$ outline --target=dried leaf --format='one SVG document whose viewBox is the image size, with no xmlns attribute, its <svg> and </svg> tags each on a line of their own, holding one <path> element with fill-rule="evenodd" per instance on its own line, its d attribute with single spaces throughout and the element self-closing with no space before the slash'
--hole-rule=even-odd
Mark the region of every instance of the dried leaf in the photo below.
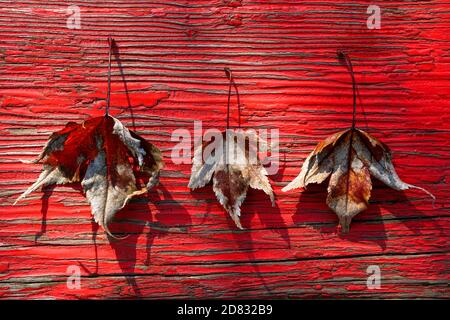
<svg viewBox="0 0 450 320">
<path fill-rule="evenodd" d="M 411 188 L 415 188 L 425 191 L 434 199 L 433 195 L 422 188 L 405 183 L 399 178 L 392 163 L 391 151 L 385 144 L 359 129 L 349 129 L 335 134 L 327 138 L 316 146 L 303 164 L 300 174 L 290 183 L 281 190 L 285 192 L 297 188 L 304 188 L 311 183 L 321 183 L 330 176 L 328 188 L 327 205 L 338 215 L 343 232 L 348 232 L 352 218 L 367 207 L 372 187 L 370 175 L 380 180 L 390 187 L 396 190 L 405 190 Z"/>
<path fill-rule="evenodd" d="M 43 162 L 43 171 L 35 183 L 18 198 L 14 204 L 39 188 L 46 185 L 71 183 L 80 181 L 87 198 L 91 206 L 91 210 L 95 220 L 111 236 L 108 226 L 113 219 L 116 213 L 124 207 L 132 197 L 146 192 L 152 187 L 158 183 L 160 170 L 163 166 L 162 156 L 160 150 L 150 143 L 125 127 L 118 119 L 110 116 L 91 118 L 80 124 L 69 122 L 64 129 L 52 134 L 42 152 L 32 163 Z M 149 181 L 145 187 L 138 189 L 133 171 L 133 166 L 139 167 L 142 172 L 149 176 Z"/>
<path fill-rule="evenodd" d="M 215 153 L 209 154 L 207 158 L 203 161 L 203 152 L 212 142 L 201 145 L 195 149 L 191 177 L 190 176 L 189 188 L 194 189 L 203 187 L 213 179 L 213 189 L 217 198 L 221 204 L 230 215 L 238 228 L 243 229 L 240 220 L 240 207 L 245 199 L 248 188 L 263 190 L 270 198 L 273 206 L 275 205 L 274 200 L 274 196 L 266 171 L 257 155 L 256 151 L 252 150 L 250 140 L 255 141 L 261 145 L 265 143 L 262 139 L 258 138 L 255 133 L 238 131 L 229 136 L 226 132 L 222 135 L 223 143 L 217 148 Z M 230 156 L 234 147 L 236 152 L 236 158 Z M 233 140 L 244 141 L 243 145 Z M 240 151 L 241 157 L 238 156 Z M 255 155 L 254 159 L 251 155 Z"/>
</svg>

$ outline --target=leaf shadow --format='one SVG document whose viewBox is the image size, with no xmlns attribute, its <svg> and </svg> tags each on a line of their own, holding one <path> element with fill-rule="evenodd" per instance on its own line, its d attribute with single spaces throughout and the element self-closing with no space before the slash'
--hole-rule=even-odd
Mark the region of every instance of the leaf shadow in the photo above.
<svg viewBox="0 0 450 320">
<path fill-rule="evenodd" d="M 185 233 L 191 223 L 191 219 L 185 208 L 176 200 L 172 196 L 167 190 L 164 185 L 159 184 L 157 188 L 150 191 L 146 197 L 140 197 L 131 201 L 126 208 L 118 213 L 115 220 L 111 225 L 110 229 L 115 234 L 126 235 L 125 239 L 115 239 L 109 238 L 110 244 L 115 253 L 117 261 L 128 284 L 133 289 L 135 297 L 142 298 L 142 294 L 136 281 L 136 266 L 138 262 L 138 253 L 141 253 L 141 248 L 145 248 L 145 259 L 143 259 L 143 265 L 149 267 L 151 264 L 152 249 L 156 238 L 160 238 L 175 232 Z M 149 227 L 146 235 L 145 245 L 140 243 L 139 240 L 143 233 L 145 227 Z M 152 202 L 158 209 L 153 216 L 149 207 Z"/>
<path fill-rule="evenodd" d="M 190 196 L 195 200 L 195 206 L 201 206 L 203 214 L 200 224 L 203 224 L 209 217 L 209 213 L 213 207 L 215 202 L 217 201 L 216 197 L 212 189 L 212 181 L 206 184 L 203 188 L 193 189 L 195 190 L 189 189 Z"/>
<path fill-rule="evenodd" d="M 93 244 L 94 246 L 95 266 L 95 271 L 92 271 L 87 268 L 83 263 L 79 261 L 78 263 L 85 273 L 92 277 L 93 276 L 98 276 L 99 272 L 99 266 L 98 251 L 97 242 L 96 240 L 98 232 L 99 226 L 94 220 L 95 219 L 91 219 L 92 239 Z"/>
<path fill-rule="evenodd" d="M 250 228 L 250 222 L 254 216 L 258 216 L 262 225 L 266 228 L 280 236 L 288 249 L 291 248 L 291 244 L 287 226 L 281 215 L 281 212 L 276 202 L 274 207 L 272 206 L 270 199 L 264 192 L 257 190 L 249 189 L 246 199 L 242 206 L 242 212 L 241 223 L 244 228 Z"/>
<path fill-rule="evenodd" d="M 43 196 L 42 194 L 41 201 L 41 214 L 42 218 L 41 223 L 41 227 L 40 231 L 35 234 L 35 244 L 39 238 L 45 234 L 47 230 L 47 216 L 49 205 L 49 199 L 53 193 L 56 186 L 57 185 L 49 185 L 51 186 L 46 186 L 42 188 Z"/>
<path fill-rule="evenodd" d="M 375 206 L 369 205 L 369 209 L 360 213 L 353 219 L 349 233 L 342 233 L 338 226 L 339 222 L 336 214 L 327 206 L 326 201 L 327 192 L 325 187 L 328 183 L 327 179 L 325 183 L 319 184 L 310 184 L 306 190 L 300 191 L 296 206 L 296 209 L 292 217 L 294 224 L 298 226 L 309 226 L 323 234 L 334 235 L 341 239 L 356 242 L 372 242 L 376 244 L 384 251 L 387 246 L 386 244 L 387 238 L 379 207 Z M 367 221 L 366 213 L 370 213 L 371 219 Z"/>
<path fill-rule="evenodd" d="M 35 242 L 47 232 L 47 216 L 49 205 L 49 200 L 55 189 L 59 185 L 52 185 L 44 186 L 42 189 L 43 194 L 41 198 L 42 203 L 41 208 L 42 219 L 41 224 L 41 229 L 35 236 Z M 99 266 L 98 255 L 97 241 L 96 240 L 99 226 L 92 217 L 91 221 L 92 235 L 92 240 L 94 245 L 95 265 L 95 271 L 92 271 L 87 267 L 80 261 L 78 261 L 79 266 L 83 269 L 85 273 L 92 277 L 98 275 Z M 70 187 L 75 191 L 79 192 L 80 195 L 84 196 L 84 194 L 81 185 L 77 183 L 69 183 L 64 186 Z"/>
<path fill-rule="evenodd" d="M 128 206 L 117 214 L 113 223 L 111 223 L 110 229 L 113 234 L 122 237 L 119 239 L 108 237 L 109 242 L 116 255 L 116 260 L 129 286 L 131 286 L 136 296 L 141 298 L 141 292 L 136 281 L 136 269 L 137 259 L 138 241 L 145 227 L 146 223 L 142 220 L 141 216 L 147 219 L 151 214 L 149 209 L 147 200 L 145 199 L 136 199 L 128 204 Z"/>
<path fill-rule="evenodd" d="M 301 191 L 296 207 L 296 211 L 292 217 L 295 224 L 299 225 L 310 226 L 324 234 L 336 234 L 341 239 L 356 242 L 371 242 L 375 243 L 384 251 L 387 247 L 387 241 L 388 237 L 386 227 L 393 221 L 398 221 L 402 223 L 415 235 L 421 235 L 420 229 L 409 223 L 414 220 L 427 218 L 427 215 L 416 207 L 404 191 L 397 191 L 389 188 L 382 183 L 375 179 L 372 179 L 372 193 L 368 208 L 353 218 L 349 232 L 345 234 L 338 230 L 338 219 L 336 215 L 326 204 L 326 187 L 328 180 L 320 185 L 314 184 L 309 185 L 307 190 Z M 397 211 L 393 208 L 397 205 Z"/>
<path fill-rule="evenodd" d="M 278 167 L 277 172 L 268 176 L 271 181 L 279 183 L 283 181 L 283 178 L 286 167 L 286 153 L 281 151 L 278 153 L 278 157 L 282 156 L 283 159 L 278 159 Z M 272 188 L 274 187 L 273 183 L 271 182 Z M 265 166 L 267 170 L 268 167 Z"/>
<path fill-rule="evenodd" d="M 282 218 L 278 205 L 272 206 L 271 202 L 267 195 L 259 190 L 251 190 L 250 188 L 246 201 L 243 206 L 241 222 L 243 227 L 248 230 L 248 232 L 240 233 L 233 233 L 235 240 L 242 249 L 246 249 L 242 245 L 243 243 L 247 243 L 250 250 L 248 253 L 249 260 L 252 264 L 263 286 L 269 294 L 272 292 L 260 270 L 257 260 L 253 252 L 260 249 L 254 247 L 254 242 L 251 236 L 252 232 L 255 232 L 250 227 L 250 223 L 256 215 L 259 218 L 261 223 L 265 229 L 278 235 L 282 240 L 286 247 L 283 249 L 291 249 L 291 243 L 287 225 Z M 230 228 L 235 228 L 234 223 Z"/>
<path fill-rule="evenodd" d="M 400 221 L 415 235 L 422 235 L 421 229 L 414 224 L 409 222 L 418 222 L 431 218 L 422 210 L 420 209 L 413 203 L 418 202 L 429 201 L 425 195 L 424 198 L 414 198 L 412 194 L 405 190 L 395 190 L 391 189 L 380 182 L 376 181 L 374 184 L 374 192 L 373 199 L 370 205 L 382 209 L 393 217 L 388 216 L 384 218 L 384 221 L 388 222 L 392 220 L 396 220 Z M 437 229 L 444 235 L 445 233 L 439 225 L 440 224 L 434 224 Z"/>
<path fill-rule="evenodd" d="M 138 257 L 141 257 L 141 251 L 144 247 L 146 258 L 142 261 L 145 266 L 150 266 L 151 262 L 151 251 L 156 238 L 163 237 L 173 232 L 186 232 L 188 227 L 191 223 L 191 219 L 186 210 L 178 201 L 174 200 L 172 196 L 161 183 L 156 188 L 149 191 L 146 196 L 142 196 L 132 199 L 126 207 L 117 213 L 114 220 L 110 225 L 110 230 L 118 239 L 107 237 L 116 257 L 117 262 L 127 283 L 133 291 L 133 293 L 120 293 L 135 298 L 144 298 L 135 278 L 139 275 L 136 271 L 136 267 L 138 263 Z M 92 242 L 94 246 L 95 254 L 95 271 L 90 270 L 80 262 L 79 264 L 88 275 L 92 277 L 98 276 L 99 267 L 97 241 L 96 239 L 99 228 L 98 224 L 92 219 Z M 153 216 L 150 207 L 150 202 L 158 208 L 157 212 Z M 145 244 L 138 242 L 144 233 L 146 237 Z M 149 229 L 147 233 L 143 232 L 146 227 Z M 162 198 L 160 194 L 162 191 Z"/>
<path fill-rule="evenodd" d="M 151 250 L 154 244 L 155 239 L 163 237 L 173 233 L 187 233 L 192 221 L 188 212 L 178 200 L 174 199 L 172 195 L 163 184 L 160 184 L 157 189 L 161 192 L 158 193 L 154 192 L 148 194 L 148 198 L 158 209 L 154 217 L 149 223 L 150 229 L 147 235 L 146 249 L 147 253 L 145 261 L 145 265 L 148 266 L 151 264 Z"/>
<path fill-rule="evenodd" d="M 119 265 L 126 276 L 125 276 L 128 283 L 134 288 L 136 295 L 140 296 L 139 288 L 138 287 L 133 276 L 127 275 L 134 272 L 134 267 L 133 258 L 135 260 L 135 254 L 133 255 L 134 250 L 130 250 L 130 244 L 136 243 L 137 234 L 134 230 L 126 243 L 107 237 L 112 247 L 116 253 Z M 47 232 L 47 216 L 49 204 L 49 199 L 57 185 L 51 185 L 43 188 L 41 212 L 42 216 L 41 229 L 35 236 L 35 241 L 36 241 Z M 97 236 L 99 227 L 92 217 L 91 221 L 92 235 L 92 242 L 94 246 L 95 262 L 95 267 L 94 271 L 91 270 L 80 261 L 78 263 L 79 265 L 89 277 L 96 277 L 99 273 L 99 264 L 98 253 Z M 71 187 L 76 191 L 83 195 L 82 187 L 78 184 L 67 184 L 67 186 Z M 127 211 L 126 209 L 121 211 Z"/>
<path fill-rule="evenodd" d="M 281 235 L 283 241 L 287 243 L 287 247 L 290 247 L 290 240 L 285 223 L 281 218 L 278 206 L 272 207 L 269 197 L 265 193 L 260 190 L 255 190 L 249 189 L 246 199 L 241 206 L 241 223 L 245 230 L 239 230 L 229 215 L 217 200 L 215 195 L 211 187 L 212 182 L 210 182 L 203 187 L 208 189 L 203 192 L 197 192 L 197 190 L 191 190 L 192 197 L 205 202 L 207 206 L 203 210 L 205 213 L 203 221 L 208 217 L 208 212 L 214 207 L 219 207 L 226 218 L 227 223 L 227 227 L 240 251 L 247 253 L 248 260 L 253 267 L 256 274 L 261 281 L 262 286 L 270 293 L 271 291 L 264 278 L 260 270 L 257 259 L 254 253 L 256 249 L 253 242 L 252 233 L 256 231 L 250 228 L 250 224 L 254 216 L 258 215 L 262 224 L 268 228 L 276 228 L 275 232 Z M 270 209 L 262 213 L 260 212 L 266 208 Z M 280 224 L 283 227 L 279 228 Z"/>
<path fill-rule="evenodd" d="M 260 280 L 261 284 L 268 293 L 271 293 L 272 291 L 268 285 L 261 271 L 258 263 L 258 259 L 256 258 L 254 253 L 256 249 L 254 247 L 252 235 L 252 230 L 250 229 L 238 230 L 231 218 L 227 221 L 232 234 L 234 240 L 238 247 L 241 252 L 246 252 L 249 261 L 253 268 L 255 273 Z"/>
<path fill-rule="evenodd" d="M 131 100 L 129 94 L 128 86 L 126 81 L 122 63 L 121 60 L 120 54 L 120 50 L 118 46 L 114 39 L 112 39 L 112 52 L 114 56 L 118 66 L 119 72 L 121 76 L 127 101 L 127 109 L 129 110 L 131 119 L 132 121 L 132 125 L 133 131 L 136 131 L 135 119 L 131 103 Z"/>
<path fill-rule="evenodd" d="M 241 206 L 241 223 L 244 229 L 240 231 L 224 209 L 224 215 L 227 215 L 228 226 L 232 233 L 234 239 L 240 250 L 247 253 L 248 260 L 254 268 L 255 273 L 261 281 L 261 285 L 265 288 L 266 292 L 271 293 L 272 291 L 266 281 L 264 276 L 261 271 L 259 266 L 259 262 L 254 253 L 255 250 L 261 250 L 255 247 L 252 233 L 261 231 L 262 230 L 251 229 L 251 222 L 256 215 L 259 218 L 261 223 L 264 227 L 280 236 L 288 249 L 291 248 L 290 239 L 287 226 L 282 218 L 278 205 L 272 206 L 270 199 L 265 193 L 260 190 L 254 190 L 249 188 L 246 199 Z"/>
</svg>

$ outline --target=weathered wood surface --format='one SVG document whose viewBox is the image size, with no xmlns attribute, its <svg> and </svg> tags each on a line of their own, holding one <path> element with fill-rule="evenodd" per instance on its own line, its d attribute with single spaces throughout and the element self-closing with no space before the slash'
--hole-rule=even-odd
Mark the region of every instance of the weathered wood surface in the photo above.
<svg viewBox="0 0 450 320">
<path fill-rule="evenodd" d="M 450 2 L 441 1 L 376 1 L 382 9 L 382 29 L 368 31 L 366 8 L 373 1 L 181 1 L 76 1 L 81 10 L 81 30 L 66 29 L 67 2 L 66 1 L 0 1 L 0 183 L 1 187 L 0 234 L 0 298 L 309 298 L 313 297 L 414 298 L 449 298 L 449 183 L 450 31 Z M 36 179 L 41 167 L 19 162 L 37 155 L 49 135 L 70 120 L 80 121 L 102 112 L 106 97 L 107 35 L 117 39 L 121 70 L 113 60 L 112 114 L 163 149 L 166 162 L 160 185 L 146 197 L 136 199 L 120 214 L 112 230 L 131 233 L 126 240 L 110 242 L 91 220 L 89 207 L 78 186 L 64 186 L 39 192 L 13 207 L 13 200 Z M 172 130 L 179 128 L 192 128 L 194 120 L 204 120 L 204 126 L 223 128 L 225 122 L 227 83 L 222 68 L 232 67 L 240 91 L 242 123 L 247 127 L 280 128 L 281 170 L 271 177 L 278 200 L 274 209 L 263 192 L 251 191 L 243 207 L 243 231 L 238 231 L 216 200 L 211 187 L 190 192 L 187 186 L 191 165 L 175 165 L 170 159 Z M 438 197 L 434 207 L 428 197 L 419 191 L 396 192 L 376 182 L 369 209 L 356 217 L 347 236 L 336 231 L 337 218 L 325 205 L 326 188 L 323 184 L 303 193 L 282 193 L 280 189 L 298 173 L 302 162 L 320 139 L 351 125 L 351 77 L 336 61 L 336 49 L 343 49 L 352 56 L 360 93 L 358 125 L 393 148 L 395 165 L 402 180 L 428 189 Z M 378 264 L 383 275 L 380 290 L 366 289 L 366 267 Z M 66 285 L 67 269 L 72 264 L 82 269 L 81 290 L 69 290 Z"/>
</svg>

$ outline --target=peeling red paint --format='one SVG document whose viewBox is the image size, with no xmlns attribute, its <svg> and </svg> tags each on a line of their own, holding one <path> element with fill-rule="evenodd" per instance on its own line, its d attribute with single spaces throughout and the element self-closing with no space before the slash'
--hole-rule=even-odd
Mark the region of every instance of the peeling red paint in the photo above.
<svg viewBox="0 0 450 320">
<path fill-rule="evenodd" d="M 81 29 L 66 29 L 66 3 L 31 0 L 2 3 L 0 14 L 0 188 L 2 198 L 0 214 L 0 298 L 12 298 L 253 298 L 449 298 L 449 220 L 450 132 L 448 111 L 450 107 L 449 50 L 450 5 L 436 1 L 378 1 L 382 11 L 382 29 L 369 31 L 366 26 L 368 2 L 280 1 L 179 1 L 164 3 L 126 1 L 102 2 L 76 1 L 81 10 Z M 159 188 L 134 201 L 118 215 L 111 231 L 129 233 L 127 240 L 109 242 L 91 221 L 90 210 L 78 186 L 63 186 L 37 193 L 16 207 L 11 204 L 37 177 L 41 167 L 19 162 L 37 155 L 51 132 L 62 129 L 68 121 L 80 121 L 102 114 L 106 94 L 107 36 L 112 35 L 118 44 L 118 55 L 113 57 L 111 112 L 139 134 L 155 143 L 163 151 L 166 164 Z M 190 192 L 187 186 L 191 164 L 174 164 L 169 158 L 175 143 L 169 140 L 174 129 L 192 129 L 195 120 L 203 120 L 203 127 L 224 130 L 228 87 L 222 68 L 231 67 L 240 94 L 242 123 L 246 127 L 280 128 L 281 171 L 270 178 L 276 195 L 277 207 L 272 208 L 264 193 L 251 189 L 243 207 L 242 224 L 247 230 L 237 231 L 209 188 Z M 301 164 L 320 140 L 351 125 L 352 97 L 350 77 L 336 59 L 337 48 L 351 55 L 360 92 L 357 126 L 389 145 L 393 152 L 395 168 L 403 181 L 429 189 L 437 198 L 435 207 L 421 191 L 396 192 L 375 181 L 369 208 L 354 218 L 349 234 L 343 235 L 336 230 L 337 216 L 325 205 L 326 191 L 323 186 L 313 186 L 303 193 L 282 193 L 280 189 L 298 174 Z M 381 290 L 368 290 L 366 267 L 378 264 L 382 275 Z M 81 290 L 69 290 L 66 285 L 69 265 L 81 267 Z M 237 122 L 237 111 L 233 109 L 232 124 Z"/>
</svg>

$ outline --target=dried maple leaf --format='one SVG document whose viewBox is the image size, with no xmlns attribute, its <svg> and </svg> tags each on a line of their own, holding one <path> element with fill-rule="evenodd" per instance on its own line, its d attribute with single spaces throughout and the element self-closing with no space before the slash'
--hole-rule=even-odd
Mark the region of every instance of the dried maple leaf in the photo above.
<svg viewBox="0 0 450 320">
<path fill-rule="evenodd" d="M 424 189 L 416 186 L 405 183 L 399 178 L 392 163 L 391 151 L 385 144 L 361 130 L 355 128 L 356 89 L 352 66 L 349 58 L 341 53 L 341 59 L 344 59 L 352 75 L 354 92 L 354 102 L 353 123 L 350 129 L 336 133 L 318 144 L 303 164 L 300 174 L 290 183 L 281 190 L 285 192 L 297 188 L 304 188 L 311 183 L 321 183 L 330 176 L 328 188 L 327 204 L 338 216 L 343 232 L 348 232 L 352 218 L 367 207 L 372 187 L 370 174 L 395 190 L 405 190 L 411 188 L 415 188 L 425 191 L 434 199 L 433 195 Z"/>
<path fill-rule="evenodd" d="M 223 143 L 211 154 L 203 161 L 203 150 L 209 147 L 212 142 L 197 147 L 194 152 L 194 158 L 191 175 L 189 183 L 189 188 L 194 189 L 203 187 L 213 179 L 213 189 L 217 198 L 226 211 L 228 212 L 238 228 L 243 229 L 240 220 L 240 207 L 245 199 L 248 188 L 263 190 L 270 198 L 273 206 L 275 205 L 273 192 L 268 178 L 266 169 L 262 165 L 260 159 L 256 156 L 253 158 L 249 155 L 251 151 L 250 141 L 256 141 L 261 144 L 265 143 L 263 140 L 258 138 L 255 133 L 249 132 L 236 131 L 234 132 L 228 131 L 222 134 Z M 230 155 L 233 148 L 241 148 L 236 153 L 236 158 Z M 238 141 L 245 141 L 244 144 L 236 143 L 235 139 Z M 237 159 L 236 161 L 230 160 L 230 158 Z M 237 154 L 241 152 L 242 158 Z"/>
<path fill-rule="evenodd" d="M 105 229 L 108 234 L 112 236 L 107 226 L 113 219 L 115 214 L 125 206 L 131 198 L 144 193 L 158 183 L 160 170 L 163 166 L 162 156 L 160 150 L 135 133 L 126 128 L 118 119 L 110 116 L 102 116 L 89 119 L 80 124 L 69 122 L 64 129 L 52 134 L 43 150 L 36 160 L 30 162 L 33 163 L 43 162 L 43 170 L 36 182 L 18 198 L 14 204 L 42 186 L 57 184 L 71 183 L 81 181 L 82 187 L 91 206 L 92 213 L 96 222 Z M 149 176 L 146 186 L 140 189 L 136 188 L 136 179 L 133 172 L 133 165 L 139 166 L 140 170 Z"/>
<path fill-rule="evenodd" d="M 91 206 L 91 210 L 95 220 L 109 235 L 114 237 L 108 229 L 108 225 L 113 219 L 116 213 L 124 207 L 132 197 L 145 193 L 159 182 L 159 173 L 163 165 L 162 156 L 159 149 L 132 131 L 128 129 L 117 119 L 108 115 L 110 91 L 110 63 L 109 61 L 108 76 L 108 95 L 105 116 L 97 117 L 89 119 L 80 124 L 71 121 L 61 130 L 52 134 L 38 158 L 30 163 L 43 162 L 43 170 L 36 182 L 17 199 L 14 204 L 39 188 L 46 185 L 71 183 L 81 181 L 82 187 Z M 138 189 L 133 171 L 133 166 L 137 166 L 149 179 L 145 187 Z M 112 43 L 110 38 L 110 55 Z"/>
<path fill-rule="evenodd" d="M 245 199 L 248 188 L 263 190 L 270 198 L 273 206 L 275 205 L 274 200 L 274 195 L 268 178 L 266 169 L 262 165 L 257 153 L 258 145 L 263 148 L 267 148 L 266 142 L 258 137 L 254 131 L 243 132 L 243 130 L 229 130 L 229 113 L 231 86 L 234 82 L 231 72 L 227 67 L 225 71 L 230 81 L 229 87 L 228 100 L 227 131 L 220 136 L 220 143 L 211 148 L 213 142 L 201 144 L 194 150 L 194 156 L 192 170 L 188 187 L 194 189 L 203 187 L 213 179 L 213 189 L 217 198 L 226 211 L 227 211 L 238 228 L 243 229 L 240 220 L 240 207 Z M 207 151 L 207 148 L 216 149 L 204 157 L 203 150 Z"/>
</svg>

